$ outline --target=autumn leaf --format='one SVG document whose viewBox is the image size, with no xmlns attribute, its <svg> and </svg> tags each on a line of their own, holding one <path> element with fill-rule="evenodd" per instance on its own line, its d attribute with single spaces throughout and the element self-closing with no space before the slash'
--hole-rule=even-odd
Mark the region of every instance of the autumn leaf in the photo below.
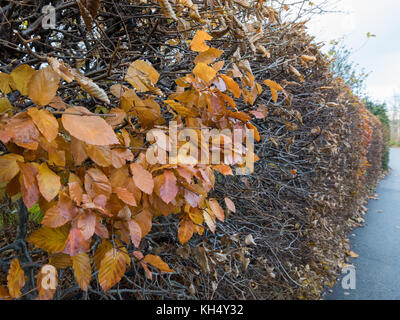
<svg viewBox="0 0 400 320">
<path fill-rule="evenodd" d="M 20 265 L 19 260 L 16 258 L 11 261 L 10 266 L 7 277 L 7 284 L 9 292 L 9 295 L 14 298 L 17 298 L 22 295 L 21 290 L 25 284 L 25 275 L 23 270 Z"/>
<path fill-rule="evenodd" d="M 214 69 L 203 63 L 198 63 L 193 70 L 193 74 L 206 82 L 211 82 L 209 81 L 213 80 L 217 73 Z"/>
<path fill-rule="evenodd" d="M 180 224 L 178 231 L 178 238 L 180 242 L 182 245 L 184 244 L 192 238 L 194 231 L 194 225 L 192 221 L 187 219 L 183 219 Z"/>
<path fill-rule="evenodd" d="M 264 81 L 264 85 L 265 84 L 270 88 L 272 96 L 274 102 L 277 102 L 278 96 L 278 91 L 284 91 L 284 89 L 277 83 L 271 80 L 268 79 Z"/>
<path fill-rule="evenodd" d="M 222 208 L 219 204 L 216 199 L 212 198 L 210 199 L 209 199 L 208 203 L 211 210 L 213 212 L 217 219 L 223 222 L 224 220 L 224 212 Z"/>
<path fill-rule="evenodd" d="M 72 257 L 77 255 L 81 252 L 87 252 L 90 250 L 88 241 L 86 240 L 85 239 L 80 229 L 75 227 L 73 227 L 70 231 L 67 239 L 65 243 L 65 247 L 63 251 L 62 252 L 66 254 L 68 254 Z"/>
<path fill-rule="evenodd" d="M 212 38 L 212 36 L 211 36 L 204 31 L 202 30 L 198 30 L 195 35 L 191 42 L 190 47 L 192 51 L 199 52 L 203 52 L 209 50 L 210 47 L 204 42 L 207 40 L 211 40 Z"/>
<path fill-rule="evenodd" d="M 16 154 L 10 153 L 0 156 L 0 183 L 8 182 L 12 180 L 20 171 L 20 167 L 18 166 L 17 161 L 22 162 L 24 162 L 24 158 L 21 156 Z"/>
<path fill-rule="evenodd" d="M 223 51 L 215 48 L 209 48 L 208 50 L 201 52 L 198 55 L 195 59 L 194 62 L 195 64 L 200 63 L 202 63 L 209 64 L 213 62 L 223 54 Z"/>
<path fill-rule="evenodd" d="M 72 157 L 75 163 L 75 165 L 81 165 L 84 161 L 88 159 L 87 148 L 87 147 L 86 143 L 76 138 L 72 137 L 71 138 L 71 142 L 70 144 Z"/>
<path fill-rule="evenodd" d="M 228 210 L 234 213 L 236 212 L 236 208 L 234 203 L 230 198 L 226 197 L 224 199 L 226 206 Z"/>
<path fill-rule="evenodd" d="M 139 189 L 148 194 L 150 194 L 153 192 L 154 184 L 153 178 L 151 173 L 144 169 L 141 165 L 136 163 L 132 163 L 130 166 L 134 183 Z"/>
<path fill-rule="evenodd" d="M 114 190 L 114 194 L 115 192 L 120 200 L 121 200 L 125 203 L 132 206 L 137 206 L 137 203 L 133 193 L 131 193 L 128 189 L 120 187 L 116 187 Z"/>
<path fill-rule="evenodd" d="M 163 176 L 163 183 L 160 189 L 160 195 L 164 202 L 169 203 L 175 198 L 179 190 L 177 184 L 177 180 L 172 170 L 165 170 Z"/>
<path fill-rule="evenodd" d="M 53 57 L 48 57 L 47 59 L 49 63 L 53 70 L 54 71 L 67 82 L 69 83 L 73 81 L 75 77 L 74 76 L 71 72 L 70 67 L 62 62 Z"/>
<path fill-rule="evenodd" d="M 77 219 L 77 226 L 81 232 L 82 235 L 85 240 L 89 240 L 93 235 L 95 231 L 96 221 L 96 215 L 92 212 L 90 210 L 86 210 L 81 213 Z"/>
<path fill-rule="evenodd" d="M 94 259 L 95 267 L 98 271 L 99 270 L 101 263 L 105 255 L 109 250 L 113 248 L 113 246 L 111 242 L 107 240 L 103 239 L 102 240 L 100 244 L 97 248 L 94 254 Z"/>
<path fill-rule="evenodd" d="M 152 227 L 152 215 L 150 211 L 146 209 L 145 209 L 140 212 L 140 213 L 133 217 L 133 218 L 139 225 L 141 229 L 141 236 L 143 237 L 147 235 L 150 231 Z"/>
<path fill-rule="evenodd" d="M 133 220 L 126 221 L 126 222 L 129 228 L 130 238 L 137 249 L 139 247 L 142 236 L 142 233 L 140 225 L 134 220 Z"/>
<path fill-rule="evenodd" d="M 105 120 L 98 116 L 88 116 L 94 114 L 84 107 L 72 107 L 66 110 L 66 114 L 63 114 L 62 121 L 64 128 L 74 137 L 89 144 L 103 146 L 113 144 L 120 144 L 112 128 Z M 81 115 L 75 115 L 77 114 L 83 114 Z"/>
<path fill-rule="evenodd" d="M 28 86 L 29 82 L 34 74 L 36 73 L 36 70 L 26 64 L 23 64 L 14 69 L 10 74 L 11 77 L 15 84 L 17 90 L 20 91 L 21 95 L 25 95 L 24 96 L 28 95 Z"/>
<path fill-rule="evenodd" d="M 126 269 L 127 262 L 124 253 L 116 248 L 113 248 L 105 253 L 104 257 L 101 262 L 98 275 L 98 279 L 101 286 L 104 292 L 106 292 L 121 280 L 121 279 L 125 273 Z"/>
<path fill-rule="evenodd" d="M 132 62 L 129 67 L 126 75 L 125 80 L 129 82 L 133 87 L 140 92 L 152 91 L 156 89 L 154 86 L 158 81 L 159 77 L 159 73 L 148 63 L 142 60 L 137 60 Z"/>
<path fill-rule="evenodd" d="M 203 209 L 203 213 L 204 221 L 209 228 L 214 234 L 216 229 L 215 216 L 211 213 L 213 212 L 208 211 L 208 209 L 204 210 Z"/>
<path fill-rule="evenodd" d="M 44 226 L 36 230 L 28 237 L 27 241 L 32 243 L 36 246 L 50 253 L 58 253 L 64 250 L 66 239 L 67 241 L 69 226 L 65 225 L 59 228 L 51 228 Z"/>
<path fill-rule="evenodd" d="M 235 98 L 239 98 L 241 94 L 241 90 L 238 84 L 231 78 L 225 75 L 223 75 L 221 74 L 220 76 L 224 81 L 228 89 L 231 91 Z"/>
<path fill-rule="evenodd" d="M 59 76 L 55 73 L 51 67 L 47 67 L 36 72 L 31 78 L 28 85 L 28 94 L 30 99 L 36 104 L 42 106 L 48 105 L 56 95 L 59 83 Z"/>
<path fill-rule="evenodd" d="M 58 205 L 54 205 L 46 211 L 41 223 L 45 226 L 51 228 L 55 228 L 60 227 L 67 223 L 68 221 L 70 221 L 60 214 L 58 207 Z"/>
<path fill-rule="evenodd" d="M 59 191 L 61 187 L 60 177 L 51 170 L 50 170 L 44 161 L 38 168 L 38 173 L 37 178 L 39 189 L 43 197 L 49 202 L 57 196 Z"/>
<path fill-rule="evenodd" d="M 44 109 L 40 109 L 33 107 L 27 110 L 28 115 L 30 116 L 35 124 L 39 130 L 43 135 L 50 143 L 52 141 L 57 138 L 59 125 L 56 119 L 48 110 Z"/>
<path fill-rule="evenodd" d="M 74 69 L 72 71 L 74 78 L 85 91 L 94 97 L 106 103 L 106 104 L 110 104 L 110 100 L 107 96 L 106 92 L 90 79 L 82 75 L 78 70 Z"/>
<path fill-rule="evenodd" d="M 77 282 L 83 291 L 87 291 L 91 278 L 91 271 L 92 273 L 91 266 L 89 257 L 85 252 L 81 252 L 75 256 L 72 257 L 73 267 L 75 277 Z"/>
<path fill-rule="evenodd" d="M 162 272 L 169 273 L 174 273 L 175 271 L 171 269 L 170 268 L 167 263 L 164 262 L 159 256 L 150 254 L 148 254 L 144 257 L 143 261 L 149 264 L 150 264 L 158 269 Z"/>
</svg>

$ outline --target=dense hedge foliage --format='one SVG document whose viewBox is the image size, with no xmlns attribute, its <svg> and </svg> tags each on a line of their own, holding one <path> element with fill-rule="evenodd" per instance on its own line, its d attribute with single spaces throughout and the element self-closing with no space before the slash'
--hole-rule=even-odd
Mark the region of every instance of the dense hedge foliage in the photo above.
<svg viewBox="0 0 400 320">
<path fill-rule="evenodd" d="M 41 6 L 26 6 L 13 2 L 3 8 L 0 32 L 6 34 L 0 54 L 0 69 L 3 80 L 20 65 L 27 64 L 37 70 L 49 61 L 55 73 L 76 82 L 63 81 L 57 86 L 59 99 L 49 103 L 28 89 L 28 97 L 19 90 L 2 86 L 2 114 L 11 116 L 31 109 L 24 121 L 35 124 L 44 137 L 38 114 L 57 116 L 61 135 L 57 141 L 67 150 L 70 136 L 82 129 L 72 116 L 56 110 L 71 106 L 84 106 L 85 110 L 68 108 L 88 120 L 94 114 L 121 114 L 120 109 L 126 112 L 121 123 L 109 123 L 113 130 L 104 136 L 113 144 L 120 144 L 138 152 L 125 154 L 122 159 L 129 164 L 134 184 L 115 187 L 144 195 L 139 199 L 113 195 L 113 202 L 129 204 L 131 214 L 118 216 L 120 225 L 128 224 L 128 232 L 116 232 L 118 240 L 104 241 L 115 230 L 100 201 L 86 204 L 105 228 L 91 233 L 85 246 L 72 247 L 72 240 L 85 226 L 77 224 L 59 232 L 68 235 L 66 248 L 58 243 L 57 250 L 49 250 L 38 231 L 44 228 L 26 221 L 26 208 L 19 199 L 19 226 L 2 230 L 0 265 L 1 296 L 34 298 L 83 299 L 234 299 L 318 299 L 325 288 L 332 286 L 349 252 L 348 230 L 362 223 L 362 204 L 380 177 L 386 139 L 383 125 L 345 85 L 342 79 L 335 78 L 330 71 L 331 61 L 307 33 L 305 23 L 281 18 L 297 8 L 271 1 L 207 1 L 196 3 L 190 1 L 92 1 L 62 2 L 56 9 L 57 29 L 40 29 Z M 260 159 L 253 175 L 232 177 L 222 167 L 216 175 L 211 204 L 204 196 L 196 209 L 186 205 L 188 200 L 175 192 L 153 193 L 153 187 L 163 182 L 176 186 L 173 168 L 152 171 L 140 156 L 136 137 L 142 135 L 151 127 L 167 125 L 171 119 L 187 125 L 207 125 L 218 128 L 227 124 L 218 115 L 195 117 L 207 108 L 212 111 L 216 102 L 189 99 L 179 94 L 203 89 L 211 96 L 217 92 L 224 100 L 226 121 L 258 130 L 256 153 Z M 34 197 L 24 191 L 25 177 L 20 181 L 24 200 L 38 200 L 44 214 L 43 225 L 60 213 L 52 200 L 65 203 L 66 195 L 84 207 L 72 194 L 83 179 L 87 193 L 99 196 L 93 185 L 100 179 L 104 185 L 116 164 L 90 145 L 98 143 L 95 135 L 87 144 L 92 151 L 72 180 L 62 176 L 54 164 L 58 160 L 47 143 L 42 143 L 41 148 L 47 148 L 41 157 L 20 148 L 32 147 L 13 130 L 12 135 L 1 137 L 4 156 L 13 151 L 14 162 L 30 177 L 39 175 L 36 164 L 20 164 L 21 160 L 40 163 L 41 172 L 48 173 L 47 158 L 53 157 L 50 167 L 62 178 L 62 187 L 70 186 L 61 197 L 48 190 Z M 33 291 L 40 278 L 37 274 L 43 264 L 57 265 L 59 289 L 55 292 Z M 88 269 L 110 264 L 118 259 L 111 281 L 103 272 L 87 273 Z M 208 193 L 214 176 L 209 171 L 193 174 Z M 8 187 L 7 194 L 17 199 L 19 190 Z M 3 210 L 15 205 L 5 196 Z M 224 211 L 219 204 L 228 197 L 236 204 L 226 203 Z M 31 244 L 25 244 L 26 233 L 30 235 Z M 5 132 L 12 131 L 4 120 Z M 211 210 L 213 219 L 203 215 Z M 208 84 L 201 88 L 199 78 Z M 136 224 L 142 229 L 138 238 Z M 134 179 L 138 170 L 142 179 Z M 157 110 L 157 117 L 147 118 Z M 25 273 L 29 281 L 21 281 Z M 150 191 L 151 179 L 156 181 Z M 225 86 L 215 77 L 224 79 Z M 62 61 L 61 68 L 54 61 Z M 179 201 L 170 203 L 178 195 Z M 144 218 L 147 231 L 143 232 Z M 179 214 L 167 217 L 172 212 Z"/>
</svg>

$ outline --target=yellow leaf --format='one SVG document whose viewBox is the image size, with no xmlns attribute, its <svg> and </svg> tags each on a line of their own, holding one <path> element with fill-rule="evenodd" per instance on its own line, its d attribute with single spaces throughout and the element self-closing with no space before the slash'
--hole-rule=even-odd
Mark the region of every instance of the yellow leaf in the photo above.
<svg viewBox="0 0 400 320">
<path fill-rule="evenodd" d="M 5 95 L 11 92 L 11 84 L 13 80 L 12 79 L 10 75 L 6 73 L 0 72 L 0 91 Z"/>
<path fill-rule="evenodd" d="M 145 256 L 143 260 L 144 261 L 159 269 L 162 272 L 170 273 L 174 273 L 175 271 L 171 269 L 170 268 L 167 263 L 166 263 L 158 256 L 150 254 L 149 254 Z"/>
<path fill-rule="evenodd" d="M 2 156 L 0 156 L 0 183 L 8 182 L 10 181 L 19 173 L 20 169 L 17 163 L 17 161 L 22 162 L 24 162 L 24 158 L 22 156 L 15 154 L 10 153 Z"/>
<path fill-rule="evenodd" d="M 94 261 L 96 269 L 99 270 L 100 268 L 101 262 L 108 251 L 113 248 L 113 246 L 111 242 L 107 240 L 103 239 L 102 240 L 100 244 L 97 248 L 94 254 Z"/>
<path fill-rule="evenodd" d="M 98 275 L 99 283 L 105 293 L 112 287 L 119 282 L 125 273 L 127 263 L 125 254 L 117 248 L 113 248 L 105 253 L 104 257 L 101 262 Z"/>
<path fill-rule="evenodd" d="M 20 66 L 19 66 L 12 71 L 10 75 L 15 83 L 16 89 L 20 91 L 21 95 L 25 95 L 24 96 L 28 95 L 28 86 L 29 82 L 34 74 L 37 73 L 35 72 L 37 71 L 28 65 L 24 64 Z"/>
<path fill-rule="evenodd" d="M 209 81 L 213 80 L 217 73 L 216 70 L 209 66 L 203 63 L 198 63 L 193 70 L 193 74 L 206 82 L 211 82 Z"/>
<path fill-rule="evenodd" d="M 75 277 L 78 283 L 82 290 L 87 291 L 91 278 L 91 266 L 89 257 L 86 253 L 82 252 L 81 252 L 77 255 L 72 257 L 73 267 Z"/>
<path fill-rule="evenodd" d="M 9 295 L 14 298 L 18 298 L 21 294 L 21 289 L 24 287 L 25 283 L 25 277 L 24 272 L 20 265 L 19 261 L 16 257 L 15 259 L 11 261 L 10 268 L 8 272 L 7 279 L 7 284 L 9 292 Z"/>
<path fill-rule="evenodd" d="M 44 162 L 39 166 L 38 171 L 37 179 L 38 181 L 39 189 L 43 197 L 49 202 L 57 196 L 60 189 L 61 188 L 60 177 L 51 170 L 50 170 L 45 162 Z"/>
<path fill-rule="evenodd" d="M 36 104 L 42 106 L 49 104 L 56 95 L 59 83 L 59 76 L 55 73 L 51 67 L 47 67 L 36 72 L 31 78 L 28 84 L 28 94 L 31 100 Z"/>
<path fill-rule="evenodd" d="M 43 226 L 39 229 L 35 230 L 29 237 L 27 241 L 34 244 L 38 247 L 50 253 L 58 253 L 63 251 L 65 246 L 66 241 L 69 233 L 69 225 L 65 225 L 59 228 L 50 228 Z"/>
<path fill-rule="evenodd" d="M 144 61 L 140 60 L 135 60 L 129 67 L 125 79 L 127 81 L 133 86 L 140 92 L 152 91 L 154 89 L 154 85 L 158 82 L 159 77 L 159 73 L 148 63 Z"/>
<path fill-rule="evenodd" d="M 28 115 L 30 116 L 35 124 L 39 130 L 43 135 L 50 143 L 52 141 L 57 138 L 59 125 L 56 119 L 48 110 L 44 109 L 40 109 L 33 107 L 27 110 Z"/>
<path fill-rule="evenodd" d="M 212 38 L 212 36 L 211 36 L 204 31 L 202 30 L 198 30 L 200 31 L 197 31 L 190 45 L 192 51 L 198 52 L 202 52 L 207 51 L 210 47 L 204 42 L 207 40 L 211 40 Z"/>
<path fill-rule="evenodd" d="M 167 100 L 163 102 L 167 104 L 173 109 L 180 115 L 183 117 L 194 117 L 198 115 L 198 113 L 195 109 L 189 108 L 173 100 Z"/>
</svg>

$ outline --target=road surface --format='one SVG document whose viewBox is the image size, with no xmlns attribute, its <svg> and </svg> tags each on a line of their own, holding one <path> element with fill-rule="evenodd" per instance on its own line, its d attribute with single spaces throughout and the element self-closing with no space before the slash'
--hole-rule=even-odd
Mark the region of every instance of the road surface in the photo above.
<svg viewBox="0 0 400 320">
<path fill-rule="evenodd" d="M 400 149 L 391 149 L 390 160 L 391 173 L 385 179 L 381 181 L 376 191 L 379 196 L 379 200 L 370 200 L 368 207 L 368 212 L 365 216 L 366 222 L 366 227 L 355 230 L 350 237 L 351 243 L 351 250 L 360 256 L 356 259 L 350 259 L 355 267 L 356 290 L 342 289 L 341 278 L 333 289 L 333 293 L 327 295 L 324 299 L 331 300 L 400 300 Z"/>
</svg>

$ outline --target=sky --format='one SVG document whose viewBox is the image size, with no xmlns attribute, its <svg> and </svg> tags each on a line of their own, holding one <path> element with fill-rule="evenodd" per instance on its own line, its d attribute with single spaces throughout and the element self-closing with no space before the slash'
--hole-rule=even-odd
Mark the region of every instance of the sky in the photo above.
<svg viewBox="0 0 400 320">
<path fill-rule="evenodd" d="M 310 33 L 315 36 L 317 41 L 326 41 L 337 40 L 344 36 L 344 44 L 354 52 L 350 59 L 371 74 L 366 81 L 366 90 L 369 97 L 376 101 L 387 102 L 389 106 L 394 103 L 393 97 L 396 92 L 400 97 L 400 0 L 340 0 L 335 7 L 340 12 L 314 16 L 308 24 Z M 376 38 L 367 38 L 367 32 L 375 34 Z"/>
</svg>

